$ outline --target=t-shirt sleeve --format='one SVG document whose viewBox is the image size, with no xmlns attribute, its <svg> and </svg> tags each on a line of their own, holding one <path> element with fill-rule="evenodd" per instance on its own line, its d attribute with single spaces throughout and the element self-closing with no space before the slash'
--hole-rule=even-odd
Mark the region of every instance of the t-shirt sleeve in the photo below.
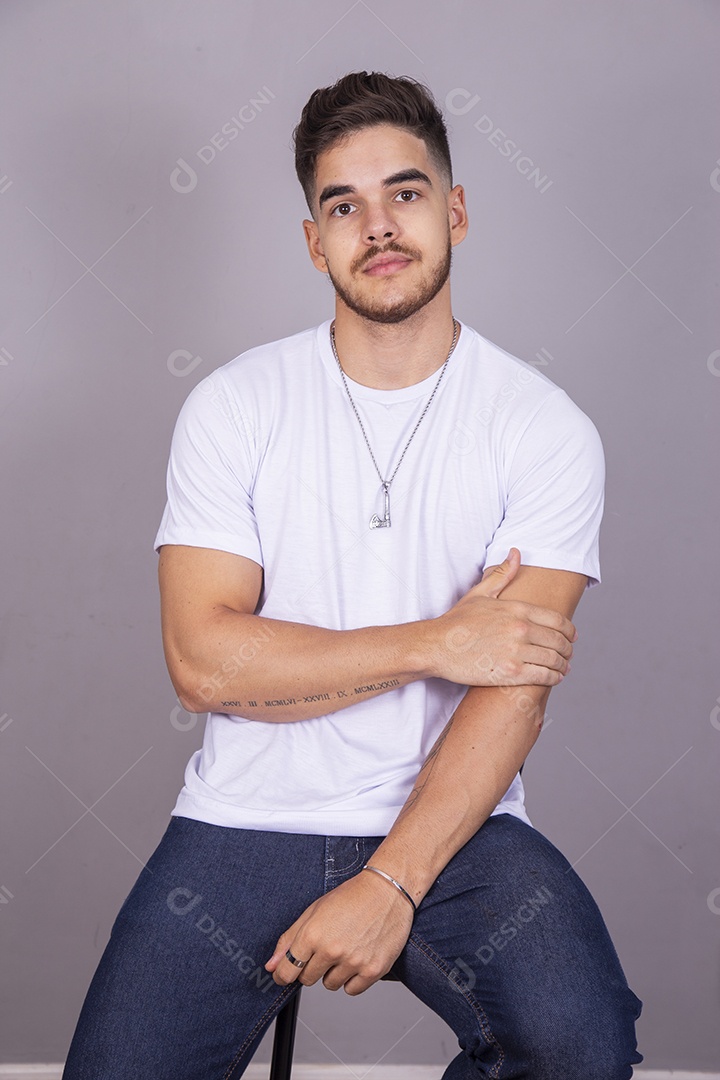
<svg viewBox="0 0 720 1080">
<path fill-rule="evenodd" d="M 253 475 L 252 431 L 247 421 L 234 404 L 219 374 L 215 372 L 197 385 L 191 392 L 180 410 L 173 435 L 167 472 L 167 502 L 153 546 L 157 552 L 164 543 L 219 549 L 243 556 L 263 565 L 261 546 L 252 503 Z"/>
<path fill-rule="evenodd" d="M 589 588 L 600 583 L 599 534 L 604 505 L 605 461 L 601 439 L 593 423 L 560 387 L 545 398 L 521 433 L 511 454 L 506 483 L 506 499 L 504 516 L 486 551 L 485 567 L 502 563 L 512 545 L 520 550 L 522 564 L 573 571 L 587 575 Z"/>
</svg>

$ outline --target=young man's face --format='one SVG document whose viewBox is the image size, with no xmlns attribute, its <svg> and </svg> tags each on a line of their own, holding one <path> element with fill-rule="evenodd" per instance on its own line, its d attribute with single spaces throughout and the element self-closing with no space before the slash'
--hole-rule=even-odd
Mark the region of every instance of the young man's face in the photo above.
<svg viewBox="0 0 720 1080">
<path fill-rule="evenodd" d="M 452 247 L 465 237 L 467 226 L 463 189 L 458 185 L 452 190 L 432 162 L 424 142 L 405 129 L 385 124 L 363 129 L 341 140 L 319 156 L 317 163 L 313 221 L 303 222 L 313 265 L 329 275 L 341 303 L 368 320 L 395 324 L 409 317 L 433 300 L 448 283 Z"/>
</svg>

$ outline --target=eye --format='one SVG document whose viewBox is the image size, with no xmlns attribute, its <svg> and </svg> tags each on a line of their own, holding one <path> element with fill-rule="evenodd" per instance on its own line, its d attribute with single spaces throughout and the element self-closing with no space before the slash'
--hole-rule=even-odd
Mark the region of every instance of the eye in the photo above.
<svg viewBox="0 0 720 1080">
<path fill-rule="evenodd" d="M 353 210 L 352 204 L 346 203 L 342 203 L 335 206 L 331 212 L 331 216 L 338 216 L 340 217 L 349 216 L 349 212 Z"/>
<path fill-rule="evenodd" d="M 396 198 L 402 201 L 407 203 L 414 202 L 420 196 L 417 192 L 410 190 L 405 190 L 398 192 Z"/>
</svg>

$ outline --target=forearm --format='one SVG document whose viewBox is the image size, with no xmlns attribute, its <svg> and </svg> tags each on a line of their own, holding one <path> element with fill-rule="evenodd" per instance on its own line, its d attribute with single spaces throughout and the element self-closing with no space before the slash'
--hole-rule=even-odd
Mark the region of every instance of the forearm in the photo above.
<svg viewBox="0 0 720 1080">
<path fill-rule="evenodd" d="M 421 769 L 413 789 L 388 835 L 376 851 L 371 862 L 400 881 L 418 903 L 453 856 L 477 831 L 497 806 L 539 735 L 550 688 L 539 686 L 499 687 L 472 687 L 436 742 Z"/>
<path fill-rule="evenodd" d="M 181 655 L 177 646 L 168 645 L 168 664 L 182 703 L 192 711 L 217 711 L 272 722 L 289 722 L 329 714 L 429 675 L 425 665 L 427 623 L 414 623 L 339 631 L 245 614 L 226 609 L 219 612 L 203 632 L 198 632 L 185 656 Z"/>
<path fill-rule="evenodd" d="M 519 549 L 513 548 L 506 562 L 485 572 L 483 579 L 441 615 L 402 624 L 335 630 L 256 615 L 262 589 L 262 568 L 251 560 L 221 551 L 177 545 L 164 545 L 158 563 L 164 651 L 170 676 L 182 706 L 192 712 L 224 712 L 261 721 L 286 722 L 321 717 L 421 679 L 441 678 L 463 686 L 490 685 L 555 685 L 563 678 L 576 634 L 573 624 L 556 609 L 497 598 L 521 572 Z M 562 572 L 525 568 L 543 576 Z"/>
</svg>

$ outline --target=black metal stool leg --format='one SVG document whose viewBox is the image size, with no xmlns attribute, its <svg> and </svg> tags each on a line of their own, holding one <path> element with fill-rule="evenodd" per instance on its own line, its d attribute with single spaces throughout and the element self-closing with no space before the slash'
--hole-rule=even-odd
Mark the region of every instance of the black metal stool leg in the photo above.
<svg viewBox="0 0 720 1080">
<path fill-rule="evenodd" d="M 291 1080 L 295 1034 L 301 991 L 301 986 L 280 1010 L 276 1017 L 272 1059 L 269 1080 Z"/>
</svg>

